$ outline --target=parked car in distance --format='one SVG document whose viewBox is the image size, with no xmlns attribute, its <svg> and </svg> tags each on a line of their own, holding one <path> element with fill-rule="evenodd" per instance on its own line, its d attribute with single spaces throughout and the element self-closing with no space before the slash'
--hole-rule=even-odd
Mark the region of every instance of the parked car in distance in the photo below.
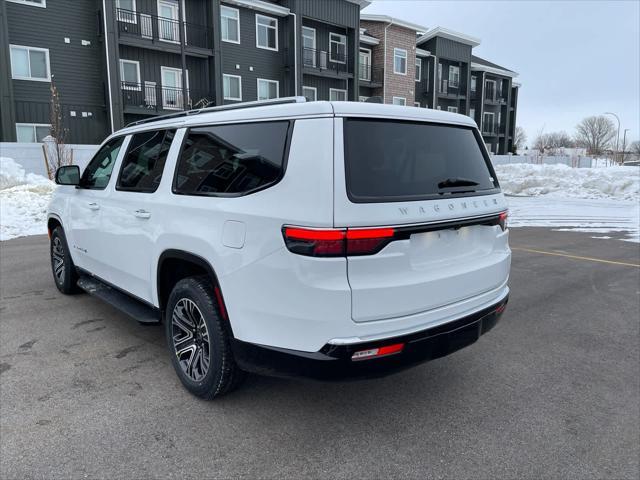
<svg viewBox="0 0 640 480">
<path fill-rule="evenodd" d="M 466 116 L 436 110 L 356 102 L 307 102 L 298 97 L 185 112 L 133 124 L 109 136 L 81 174 L 77 166 L 62 167 L 55 176 L 58 184 L 48 211 L 52 271 L 57 288 L 66 295 L 82 290 L 108 302 L 142 323 L 163 323 L 173 365 L 184 386 L 195 395 L 210 399 L 236 388 L 246 372 L 325 379 L 359 378 L 382 375 L 446 355 L 474 342 L 497 323 L 507 303 L 511 253 L 508 245 L 507 206 L 476 124 Z"/>
</svg>

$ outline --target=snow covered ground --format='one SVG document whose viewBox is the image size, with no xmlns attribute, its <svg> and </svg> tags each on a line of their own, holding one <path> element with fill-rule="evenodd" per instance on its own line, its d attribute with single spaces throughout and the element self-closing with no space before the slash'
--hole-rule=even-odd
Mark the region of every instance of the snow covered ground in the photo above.
<svg viewBox="0 0 640 480">
<path fill-rule="evenodd" d="M 597 238 L 606 238 L 608 232 L 620 232 L 630 241 L 640 242 L 640 167 L 571 168 L 563 165 L 510 164 L 495 167 L 510 207 L 510 227 L 535 226 L 590 232 Z M 56 184 L 41 176 L 27 173 L 12 159 L 0 157 L 0 241 L 22 236 L 46 233 L 46 208 Z"/>
<path fill-rule="evenodd" d="M 605 233 L 622 232 L 629 241 L 640 242 L 640 167 L 630 167 L 572 168 L 564 165 L 511 164 L 495 167 L 503 191 L 507 194 L 510 211 L 509 227 L 534 226 L 588 232 L 599 234 L 593 238 L 610 238 Z"/>
<path fill-rule="evenodd" d="M 46 212 L 50 197 L 55 188 L 55 183 L 39 175 L 25 173 L 24 169 L 12 159 L 0 156 L 0 240 L 6 240 L 21 236 L 40 234 L 46 233 Z"/>
</svg>

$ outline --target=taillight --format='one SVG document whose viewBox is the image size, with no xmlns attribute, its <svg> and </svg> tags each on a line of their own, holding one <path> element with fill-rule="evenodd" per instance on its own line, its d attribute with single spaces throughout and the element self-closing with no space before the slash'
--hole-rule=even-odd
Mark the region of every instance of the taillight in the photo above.
<svg viewBox="0 0 640 480">
<path fill-rule="evenodd" d="M 498 223 L 504 232 L 507 228 L 508 211 L 504 211 L 499 214 L 499 218 Z"/>
<path fill-rule="evenodd" d="M 322 257 L 332 257 L 352 255 L 366 255 L 375 254 L 393 239 L 396 231 L 392 228 L 346 229 L 318 229 L 295 227 L 283 227 L 283 234 L 286 246 L 291 252 L 307 256 Z"/>
</svg>

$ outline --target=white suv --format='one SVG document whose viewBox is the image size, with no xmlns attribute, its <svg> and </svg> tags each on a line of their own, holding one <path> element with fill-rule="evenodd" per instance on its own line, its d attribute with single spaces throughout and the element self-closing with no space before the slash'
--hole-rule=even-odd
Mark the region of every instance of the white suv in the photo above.
<svg viewBox="0 0 640 480">
<path fill-rule="evenodd" d="M 299 375 L 321 379 L 375 376 L 445 355 L 470 344 L 495 325 L 507 304 L 510 261 L 505 201 L 476 124 L 466 116 L 428 109 L 353 102 L 309 102 L 295 98 L 180 113 L 134 124 L 109 136 L 81 175 L 78 166 L 61 167 L 55 178 L 59 185 L 48 211 L 52 269 L 57 287 L 65 294 L 81 289 L 111 303 L 141 322 L 163 322 L 174 367 L 185 387 L 196 395 L 211 399 L 236 387 L 246 371 L 275 375 Z"/>
</svg>

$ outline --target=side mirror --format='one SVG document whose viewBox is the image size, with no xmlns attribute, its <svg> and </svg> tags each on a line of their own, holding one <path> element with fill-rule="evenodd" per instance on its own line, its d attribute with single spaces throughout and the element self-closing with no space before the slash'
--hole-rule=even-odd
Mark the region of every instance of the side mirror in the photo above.
<svg viewBox="0 0 640 480">
<path fill-rule="evenodd" d="M 68 165 L 66 166 L 62 166 L 57 169 L 55 176 L 55 183 L 59 185 L 73 185 L 77 186 L 80 182 L 80 168 L 76 165 Z"/>
</svg>

